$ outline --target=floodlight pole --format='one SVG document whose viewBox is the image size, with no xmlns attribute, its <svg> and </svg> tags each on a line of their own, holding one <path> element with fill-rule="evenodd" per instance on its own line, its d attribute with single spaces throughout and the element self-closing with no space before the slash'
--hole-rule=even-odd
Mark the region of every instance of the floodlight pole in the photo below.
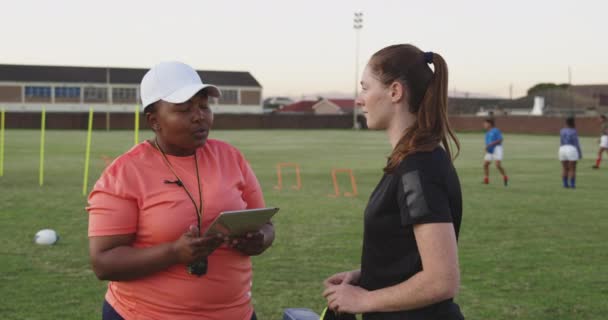
<svg viewBox="0 0 608 320">
<path fill-rule="evenodd" d="M 572 67 L 568 66 L 568 93 L 570 100 L 570 116 L 574 117 L 575 116 L 575 112 L 574 99 L 572 91 L 572 75 L 571 68 Z"/>
<path fill-rule="evenodd" d="M 358 95 L 358 89 L 359 83 L 358 79 L 359 73 L 359 61 L 360 31 L 363 26 L 363 12 L 354 12 L 353 27 L 355 30 L 356 45 L 355 48 L 355 85 L 353 105 L 353 129 L 360 129 L 357 121 L 357 112 L 356 99 Z"/>
</svg>

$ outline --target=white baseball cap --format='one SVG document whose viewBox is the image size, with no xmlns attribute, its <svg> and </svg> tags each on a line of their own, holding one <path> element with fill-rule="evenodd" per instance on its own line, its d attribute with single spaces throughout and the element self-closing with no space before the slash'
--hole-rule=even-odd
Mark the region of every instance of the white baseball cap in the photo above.
<svg viewBox="0 0 608 320">
<path fill-rule="evenodd" d="M 208 88 L 209 96 L 220 98 L 221 92 L 216 86 L 203 83 L 198 73 L 193 68 L 186 64 L 174 61 L 160 63 L 151 68 L 144 76 L 141 82 L 140 92 L 142 103 L 142 110 L 148 106 L 160 100 L 163 100 L 172 103 L 182 103 L 187 101 L 202 89 Z"/>
</svg>

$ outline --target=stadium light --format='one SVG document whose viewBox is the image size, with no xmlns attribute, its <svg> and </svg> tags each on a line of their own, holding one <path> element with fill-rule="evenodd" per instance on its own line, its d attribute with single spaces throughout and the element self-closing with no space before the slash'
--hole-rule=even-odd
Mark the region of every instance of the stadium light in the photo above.
<svg viewBox="0 0 608 320">
<path fill-rule="evenodd" d="M 358 95 L 358 89 L 359 83 L 358 79 L 359 73 L 358 66 L 359 68 L 359 41 L 360 31 L 363 26 L 363 12 L 359 11 L 354 13 L 353 26 L 355 33 L 356 40 L 355 53 L 355 84 L 354 99 L 356 99 Z M 360 129 L 357 121 L 357 106 L 354 100 L 353 111 L 353 129 Z"/>
</svg>

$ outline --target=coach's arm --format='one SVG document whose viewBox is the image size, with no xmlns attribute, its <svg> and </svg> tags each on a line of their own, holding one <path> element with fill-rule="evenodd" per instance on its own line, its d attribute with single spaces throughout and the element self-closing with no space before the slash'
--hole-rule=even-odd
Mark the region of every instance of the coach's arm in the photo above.
<svg viewBox="0 0 608 320">
<path fill-rule="evenodd" d="M 198 237 L 198 230 L 192 225 L 181 237 L 173 242 L 165 243 L 146 248 L 136 248 L 132 246 L 135 239 L 135 234 L 104 236 L 94 236 L 89 238 L 89 251 L 92 268 L 98 279 L 103 280 L 120 281 L 137 279 L 158 272 L 178 263 L 187 264 L 197 261 L 211 254 L 224 240 L 223 236 L 219 235 L 211 237 Z"/>
</svg>

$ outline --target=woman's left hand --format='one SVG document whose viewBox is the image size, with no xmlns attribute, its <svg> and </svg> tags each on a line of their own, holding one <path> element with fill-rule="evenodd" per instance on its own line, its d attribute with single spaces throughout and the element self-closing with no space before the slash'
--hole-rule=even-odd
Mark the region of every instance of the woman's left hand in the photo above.
<svg viewBox="0 0 608 320">
<path fill-rule="evenodd" d="M 274 238 L 274 228 L 271 224 L 267 224 L 258 231 L 256 232 L 247 233 L 244 237 L 233 238 L 228 240 L 228 245 L 246 255 L 253 256 L 258 255 L 262 253 L 271 245 Z"/>
<path fill-rule="evenodd" d="M 369 312 L 369 299 L 368 297 L 369 291 L 357 286 L 349 285 L 351 284 L 341 283 L 343 284 L 329 286 L 324 292 L 323 294 L 328 303 L 328 308 L 336 312 L 343 313 L 357 314 Z"/>
<path fill-rule="evenodd" d="M 252 256 L 261 254 L 264 250 L 264 236 L 263 232 L 259 231 L 254 233 L 248 233 L 245 237 L 234 238 L 229 240 L 229 246 L 233 248 L 238 250 L 244 254 Z"/>
</svg>

